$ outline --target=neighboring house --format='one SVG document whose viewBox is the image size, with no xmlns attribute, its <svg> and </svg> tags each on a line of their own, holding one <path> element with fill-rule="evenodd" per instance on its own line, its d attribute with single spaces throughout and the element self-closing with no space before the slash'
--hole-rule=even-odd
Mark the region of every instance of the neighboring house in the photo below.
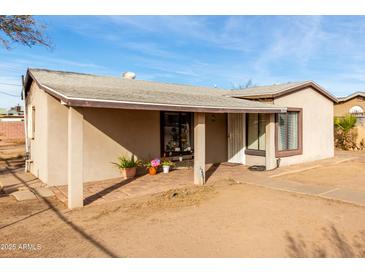
<svg viewBox="0 0 365 274">
<path fill-rule="evenodd" d="M 18 105 L 17 106 L 11 107 L 7 113 L 8 116 L 22 116 L 24 115 L 24 111 L 22 107 L 23 106 Z"/>
<path fill-rule="evenodd" d="M 338 103 L 334 106 L 335 117 L 343 117 L 348 114 L 351 114 L 357 117 L 357 124 L 356 124 L 358 136 L 357 137 L 357 143 L 359 146 L 360 142 L 365 142 L 365 92 L 355 92 L 346 97 L 342 97 L 338 98 Z"/>
<path fill-rule="evenodd" d="M 13 141 L 23 141 L 24 139 L 24 117 L 23 115 L 24 113 L 21 107 L 19 105 L 14 107 L 13 107 L 8 111 L 5 109 L 0 109 L 0 139 L 2 140 Z"/>
<path fill-rule="evenodd" d="M 213 88 L 161 83 L 122 78 L 39 69 L 28 69 L 25 79 L 25 94 L 30 155 L 29 170 L 48 185 L 69 185 L 68 203 L 70 208 L 82 206 L 82 192 L 83 182 L 119 177 L 119 172 L 111 163 L 121 154 L 134 155 L 139 159 L 150 159 L 156 157 L 170 157 L 174 160 L 181 156 L 187 159 L 194 158 L 194 184 L 205 184 L 205 163 L 228 162 L 252 165 L 265 165 L 267 170 L 274 169 L 279 165 L 286 165 L 332 157 L 334 153 L 333 126 L 333 103 L 337 99 L 312 81 L 264 87 L 257 87 L 233 91 Z"/>
</svg>

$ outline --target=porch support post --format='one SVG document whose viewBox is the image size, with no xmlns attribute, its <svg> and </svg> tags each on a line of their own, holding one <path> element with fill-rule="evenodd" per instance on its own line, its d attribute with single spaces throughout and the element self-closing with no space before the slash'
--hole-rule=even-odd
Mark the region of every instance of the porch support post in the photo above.
<svg viewBox="0 0 365 274">
<path fill-rule="evenodd" d="M 199 185 L 203 185 L 205 182 L 205 113 L 199 113 L 194 113 L 194 184 Z"/>
<path fill-rule="evenodd" d="M 71 208 L 83 207 L 83 115 L 74 108 L 69 106 L 68 113 L 68 176 L 68 208 L 73 209 Z"/>
<path fill-rule="evenodd" d="M 265 150 L 266 150 L 265 155 L 265 162 L 266 170 L 271 170 L 275 168 L 276 168 L 275 147 L 275 114 L 273 113 L 269 113 L 271 114 L 267 114 L 267 120 L 265 132 L 266 139 L 266 143 Z"/>
</svg>

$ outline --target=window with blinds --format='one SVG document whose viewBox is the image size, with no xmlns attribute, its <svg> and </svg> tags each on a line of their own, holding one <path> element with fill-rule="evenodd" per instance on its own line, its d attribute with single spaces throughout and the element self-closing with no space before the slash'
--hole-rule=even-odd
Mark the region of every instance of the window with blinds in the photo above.
<svg viewBox="0 0 365 274">
<path fill-rule="evenodd" d="M 277 138 L 278 142 L 277 146 L 279 151 L 294 150 L 299 149 L 299 111 L 289 111 L 286 113 L 278 114 L 278 136 Z"/>
</svg>

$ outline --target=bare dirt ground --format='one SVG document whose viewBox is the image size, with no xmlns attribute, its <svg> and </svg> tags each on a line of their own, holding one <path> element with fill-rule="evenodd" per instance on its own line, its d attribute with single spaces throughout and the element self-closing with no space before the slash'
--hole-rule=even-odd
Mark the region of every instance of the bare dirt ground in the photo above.
<svg viewBox="0 0 365 274">
<path fill-rule="evenodd" d="M 17 244 L 16 250 L 0 250 L 0 257 L 163 257 L 363 257 L 365 253 L 365 208 L 342 203 L 266 189 L 227 181 L 221 182 L 219 186 L 197 187 L 130 200 L 118 201 L 102 205 L 89 206 L 79 210 L 67 211 L 56 201 L 16 202 L 8 197 L 0 199 L 1 216 L 0 233 L 0 243 Z M 19 249 L 18 244 L 39 244 L 41 249 L 31 250 Z"/>
<path fill-rule="evenodd" d="M 63 204 L 54 198 L 17 202 L 12 196 L 0 195 L 0 257 L 365 257 L 365 208 L 349 204 L 243 184 L 238 184 L 231 180 L 221 179 L 208 186 L 200 187 L 193 186 L 132 199 L 126 199 L 98 205 L 90 205 L 77 210 L 68 211 Z M 355 176 L 365 176 L 365 170 L 358 169 Z M 323 172 L 321 176 L 336 176 L 330 173 Z M 5 157 L 17 157 L 17 151 Z M 352 177 L 355 173 L 348 171 Z M 339 167 L 346 166 L 343 162 Z"/>
<path fill-rule="evenodd" d="M 0 160 L 3 161 L 9 159 L 19 158 L 23 158 L 24 156 L 24 143 L 19 141 L 13 141 L 15 142 L 0 140 Z"/>
</svg>

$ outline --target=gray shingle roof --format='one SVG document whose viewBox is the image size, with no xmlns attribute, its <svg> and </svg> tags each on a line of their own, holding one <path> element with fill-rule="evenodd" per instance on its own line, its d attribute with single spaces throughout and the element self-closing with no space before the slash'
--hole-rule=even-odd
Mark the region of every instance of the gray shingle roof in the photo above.
<svg viewBox="0 0 365 274">
<path fill-rule="evenodd" d="M 269 112 L 274 112 L 285 111 L 287 108 L 258 102 L 241 99 L 226 97 L 227 90 L 213 88 L 184 85 L 161 83 L 148 81 L 125 79 L 121 77 L 101 76 L 68 72 L 47 70 L 43 69 L 29 69 L 26 81 L 31 77 L 44 89 L 62 100 L 67 104 L 74 105 L 78 102 L 83 102 L 82 106 L 91 106 L 92 102 L 109 102 L 138 105 L 143 106 L 151 105 L 156 106 L 169 106 L 206 109 L 235 112 L 233 111 L 243 112 L 246 110 L 265 110 Z"/>
<path fill-rule="evenodd" d="M 258 86 L 246 88 L 238 90 L 231 90 L 226 92 L 226 96 L 237 98 L 272 98 L 300 90 L 309 86 L 315 89 L 319 92 L 333 101 L 337 102 L 337 98 L 330 93 L 319 85 L 312 81 L 302 81 L 300 82 L 293 82 L 282 84 L 277 84 L 265 86 Z"/>
<path fill-rule="evenodd" d="M 349 100 L 358 96 L 365 97 L 365 92 L 355 92 L 347 96 L 343 97 L 338 97 L 338 102 L 344 102 Z"/>
</svg>

